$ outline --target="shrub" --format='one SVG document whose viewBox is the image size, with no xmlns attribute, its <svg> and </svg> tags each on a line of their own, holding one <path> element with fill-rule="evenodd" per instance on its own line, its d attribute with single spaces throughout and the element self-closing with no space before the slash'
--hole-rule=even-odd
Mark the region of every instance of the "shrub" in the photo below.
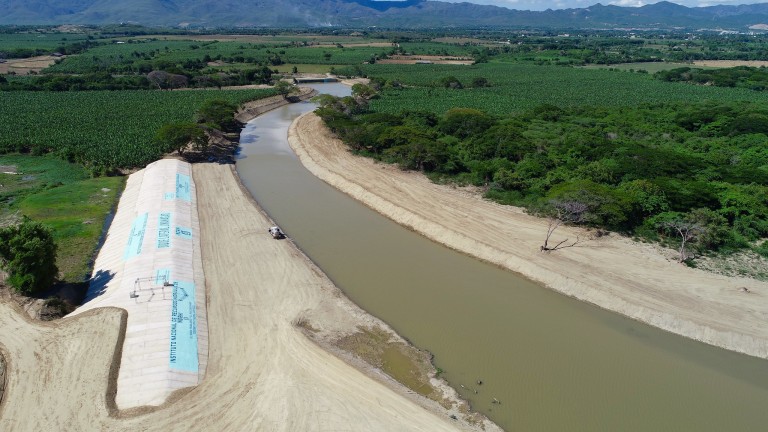
<svg viewBox="0 0 768 432">
<path fill-rule="evenodd" d="M 52 230 L 40 223 L 26 219 L 19 225 L 0 229 L 0 264 L 9 274 L 8 282 L 17 292 L 27 295 L 37 294 L 49 288 L 53 283 L 58 272 L 55 262 L 57 247 L 53 239 Z"/>
</svg>

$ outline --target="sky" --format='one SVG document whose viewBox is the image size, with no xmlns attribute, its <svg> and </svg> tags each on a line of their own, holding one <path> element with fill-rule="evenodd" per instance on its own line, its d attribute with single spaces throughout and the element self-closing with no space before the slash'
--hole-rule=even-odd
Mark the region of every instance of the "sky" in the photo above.
<svg viewBox="0 0 768 432">
<path fill-rule="evenodd" d="M 605 5 L 610 4 L 621 6 L 641 6 L 658 2 L 660 0 L 440 0 L 454 3 L 463 2 L 501 6 L 512 9 L 525 10 L 541 10 L 550 9 L 581 8 L 590 6 L 600 2 Z M 730 5 L 761 3 L 766 3 L 768 0 L 673 0 L 672 2 L 690 7 L 710 6 L 719 4 Z"/>
</svg>

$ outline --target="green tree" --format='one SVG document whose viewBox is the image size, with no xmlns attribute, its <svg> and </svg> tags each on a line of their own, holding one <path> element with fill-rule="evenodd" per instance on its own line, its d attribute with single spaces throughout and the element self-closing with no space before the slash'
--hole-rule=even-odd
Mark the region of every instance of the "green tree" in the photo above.
<svg viewBox="0 0 768 432">
<path fill-rule="evenodd" d="M 442 77 L 438 82 L 438 86 L 447 88 L 452 89 L 462 89 L 463 87 L 462 83 L 454 76 Z"/>
<path fill-rule="evenodd" d="M 208 145 L 208 138 L 201 126 L 191 122 L 179 122 L 167 124 L 160 128 L 155 137 L 155 142 L 163 151 L 167 152 L 178 151 L 181 156 L 191 142 L 193 148 L 199 151 L 204 151 Z"/>
<path fill-rule="evenodd" d="M 515 121 L 504 121 L 492 127 L 483 133 L 465 141 L 462 147 L 466 152 L 467 159 L 486 159 L 499 157 L 508 159 L 515 162 L 519 162 L 527 154 L 535 151 L 535 147 L 524 135 L 525 125 Z"/>
<path fill-rule="evenodd" d="M 196 113 L 197 122 L 206 124 L 211 127 L 227 132 L 238 132 L 243 125 L 233 117 L 236 115 L 238 108 L 235 104 L 221 99 L 207 100 Z"/>
<path fill-rule="evenodd" d="M 280 95 L 287 99 L 290 95 L 298 92 L 298 88 L 294 85 L 288 82 L 280 80 L 276 82 L 274 87 Z"/>
<path fill-rule="evenodd" d="M 55 262 L 57 248 L 50 228 L 26 218 L 20 225 L 7 227 L 0 229 L 0 265 L 9 274 L 8 282 L 17 292 L 27 295 L 37 294 L 51 287 L 58 272 Z"/>
<path fill-rule="evenodd" d="M 714 250 L 727 243 L 731 237 L 731 232 L 729 228 L 727 219 L 713 210 L 704 208 L 692 209 L 687 215 L 686 220 L 703 228 L 696 242 L 699 249 L 703 251 L 708 250 Z"/>
<path fill-rule="evenodd" d="M 486 78 L 482 77 L 474 77 L 472 81 L 472 87 L 477 88 L 490 87 L 490 84 Z"/>
<path fill-rule="evenodd" d="M 376 95 L 376 91 L 371 87 L 364 84 L 358 83 L 353 85 L 351 89 L 354 96 L 361 97 L 365 99 L 371 99 Z"/>
<path fill-rule="evenodd" d="M 452 108 L 446 112 L 438 128 L 444 133 L 463 139 L 483 133 L 489 128 L 494 125 L 495 121 L 492 117 L 482 111 L 466 108 Z"/>
<path fill-rule="evenodd" d="M 548 197 L 557 201 L 576 202 L 584 204 L 591 215 L 590 224 L 615 229 L 620 229 L 624 228 L 632 208 L 631 202 L 625 194 L 618 193 L 611 187 L 586 180 L 576 180 L 556 185 L 548 192 Z"/>
</svg>

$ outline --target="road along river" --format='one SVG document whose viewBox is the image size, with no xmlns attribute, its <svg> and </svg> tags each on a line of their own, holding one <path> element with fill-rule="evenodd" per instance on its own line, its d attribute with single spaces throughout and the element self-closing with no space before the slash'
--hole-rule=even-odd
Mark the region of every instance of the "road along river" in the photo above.
<svg viewBox="0 0 768 432">
<path fill-rule="evenodd" d="M 243 131 L 237 168 L 240 178 L 257 201 L 311 259 L 359 306 L 385 321 L 412 343 L 435 354 L 435 365 L 446 372 L 442 375 L 478 410 L 507 430 L 630 431 L 670 430 L 723 431 L 763 430 L 768 422 L 768 362 L 716 348 L 662 331 L 552 292 L 514 274 L 447 249 L 396 224 L 320 181 L 303 168 L 287 143 L 287 128 L 296 117 L 315 108 L 311 103 L 297 103 L 271 111 L 251 121 Z M 322 92 L 340 95 L 349 94 L 348 87 L 336 84 L 315 86 Z"/>
</svg>

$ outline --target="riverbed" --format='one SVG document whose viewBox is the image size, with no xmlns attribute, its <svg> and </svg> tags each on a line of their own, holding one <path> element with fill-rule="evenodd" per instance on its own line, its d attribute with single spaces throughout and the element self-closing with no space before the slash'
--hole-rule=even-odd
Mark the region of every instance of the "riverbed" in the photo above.
<svg viewBox="0 0 768 432">
<path fill-rule="evenodd" d="M 729 352 L 674 335 L 557 294 L 513 274 L 445 248 L 403 228 L 320 181 L 303 168 L 286 142 L 287 128 L 296 116 L 315 108 L 307 102 L 283 107 L 252 120 L 241 134 L 241 149 L 237 164 L 239 176 L 256 200 L 298 245 L 353 301 L 383 320 L 416 345 L 435 354 L 435 365 L 444 371 L 444 377 L 481 412 L 508 430 L 761 430 L 768 419 L 768 363 L 763 360 Z M 339 85 L 316 86 L 322 91 L 345 95 L 349 88 Z"/>
</svg>

